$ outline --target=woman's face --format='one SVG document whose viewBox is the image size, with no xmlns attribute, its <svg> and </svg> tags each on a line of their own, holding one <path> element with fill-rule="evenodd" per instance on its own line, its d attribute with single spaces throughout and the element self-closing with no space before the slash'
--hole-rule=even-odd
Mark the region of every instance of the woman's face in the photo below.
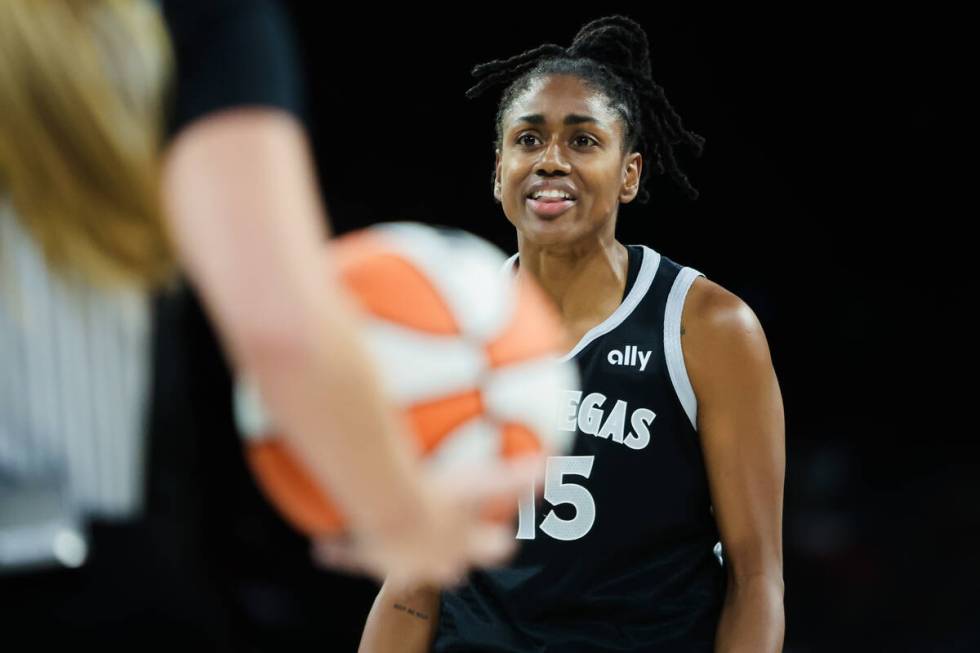
<svg viewBox="0 0 980 653">
<path fill-rule="evenodd" d="M 497 154 L 494 195 L 501 203 L 505 214 L 524 239 L 538 246 L 571 245 L 602 233 L 613 234 L 619 205 L 633 200 L 638 190 L 642 161 L 639 153 L 623 153 L 623 122 L 604 94 L 593 89 L 577 76 L 557 74 L 534 78 L 526 91 L 517 96 L 502 116 L 501 141 Z"/>
</svg>

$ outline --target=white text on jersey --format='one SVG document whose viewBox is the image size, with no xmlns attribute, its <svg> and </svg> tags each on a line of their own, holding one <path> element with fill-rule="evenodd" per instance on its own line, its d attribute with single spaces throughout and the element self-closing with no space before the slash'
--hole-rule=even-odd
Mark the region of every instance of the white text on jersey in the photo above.
<svg viewBox="0 0 980 653">
<path fill-rule="evenodd" d="M 639 352 L 637 346 L 627 345 L 622 351 L 618 350 L 614 350 L 610 351 L 607 357 L 607 361 L 613 365 L 618 365 L 634 367 L 639 363 L 639 371 L 644 371 L 653 351 L 647 351 Z"/>
<path fill-rule="evenodd" d="M 561 430 L 573 432 L 577 429 L 587 434 L 606 439 L 610 438 L 615 442 L 636 450 L 645 448 L 650 443 L 650 426 L 657 415 L 652 410 L 645 408 L 636 408 L 629 416 L 630 431 L 626 429 L 626 421 L 629 410 L 627 401 L 617 400 L 607 415 L 602 409 L 607 399 L 605 395 L 594 392 L 587 394 L 583 399 L 581 391 L 563 391 L 558 426 Z"/>
</svg>

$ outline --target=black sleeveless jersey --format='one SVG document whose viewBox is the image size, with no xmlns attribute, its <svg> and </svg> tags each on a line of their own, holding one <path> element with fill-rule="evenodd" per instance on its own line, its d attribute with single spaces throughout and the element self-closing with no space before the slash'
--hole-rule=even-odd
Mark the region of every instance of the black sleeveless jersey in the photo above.
<svg viewBox="0 0 980 653">
<path fill-rule="evenodd" d="M 725 587 L 725 574 L 696 424 L 697 403 L 684 364 L 680 337 L 681 315 L 685 297 L 698 272 L 680 266 L 647 247 L 629 246 L 629 273 L 626 295 L 615 313 L 587 333 L 568 355 L 579 364 L 582 390 L 565 392 L 559 417 L 559 428 L 577 432 L 572 453 L 549 458 L 542 501 L 535 502 L 530 494 L 521 504 L 516 536 L 523 546 L 509 567 L 473 573 L 465 587 L 442 594 L 440 620 L 433 650 L 437 653 L 476 652 L 538 653 L 712 651 Z"/>
</svg>

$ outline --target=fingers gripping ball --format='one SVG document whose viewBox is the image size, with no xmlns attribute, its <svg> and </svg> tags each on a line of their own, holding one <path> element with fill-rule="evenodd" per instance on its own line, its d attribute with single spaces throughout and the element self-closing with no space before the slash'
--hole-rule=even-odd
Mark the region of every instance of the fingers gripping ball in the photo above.
<svg viewBox="0 0 980 653">
<path fill-rule="evenodd" d="M 501 271 L 505 258 L 495 247 L 463 231 L 437 229 L 413 223 L 378 226 L 333 241 L 331 254 L 343 283 L 363 310 L 367 346 L 376 363 L 386 391 L 421 454 L 430 465 L 466 465 L 539 453 L 560 454 L 570 449 L 572 433 L 556 429 L 556 408 L 561 391 L 578 387 L 573 363 L 559 361 L 565 342 L 559 322 L 547 299 L 532 281 L 523 277 L 515 278 Z M 295 527 L 311 535 L 338 532 L 344 529 L 344 516 L 305 472 L 301 461 L 294 458 L 266 414 L 254 388 L 240 380 L 235 391 L 235 416 L 246 443 L 248 461 L 263 491 Z"/>
</svg>

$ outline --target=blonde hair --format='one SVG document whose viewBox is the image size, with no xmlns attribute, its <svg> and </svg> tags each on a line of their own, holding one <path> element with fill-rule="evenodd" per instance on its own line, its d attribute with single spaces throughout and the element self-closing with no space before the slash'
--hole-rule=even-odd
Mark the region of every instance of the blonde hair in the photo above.
<svg viewBox="0 0 980 653">
<path fill-rule="evenodd" d="M 158 10 L 145 0 L 0 0 L 0 195 L 8 195 L 17 220 L 39 245 L 49 265 L 56 271 L 101 285 L 134 283 L 148 288 L 171 278 L 175 259 L 163 221 L 159 193 L 159 176 L 165 93 L 173 63 L 169 43 Z"/>
</svg>

